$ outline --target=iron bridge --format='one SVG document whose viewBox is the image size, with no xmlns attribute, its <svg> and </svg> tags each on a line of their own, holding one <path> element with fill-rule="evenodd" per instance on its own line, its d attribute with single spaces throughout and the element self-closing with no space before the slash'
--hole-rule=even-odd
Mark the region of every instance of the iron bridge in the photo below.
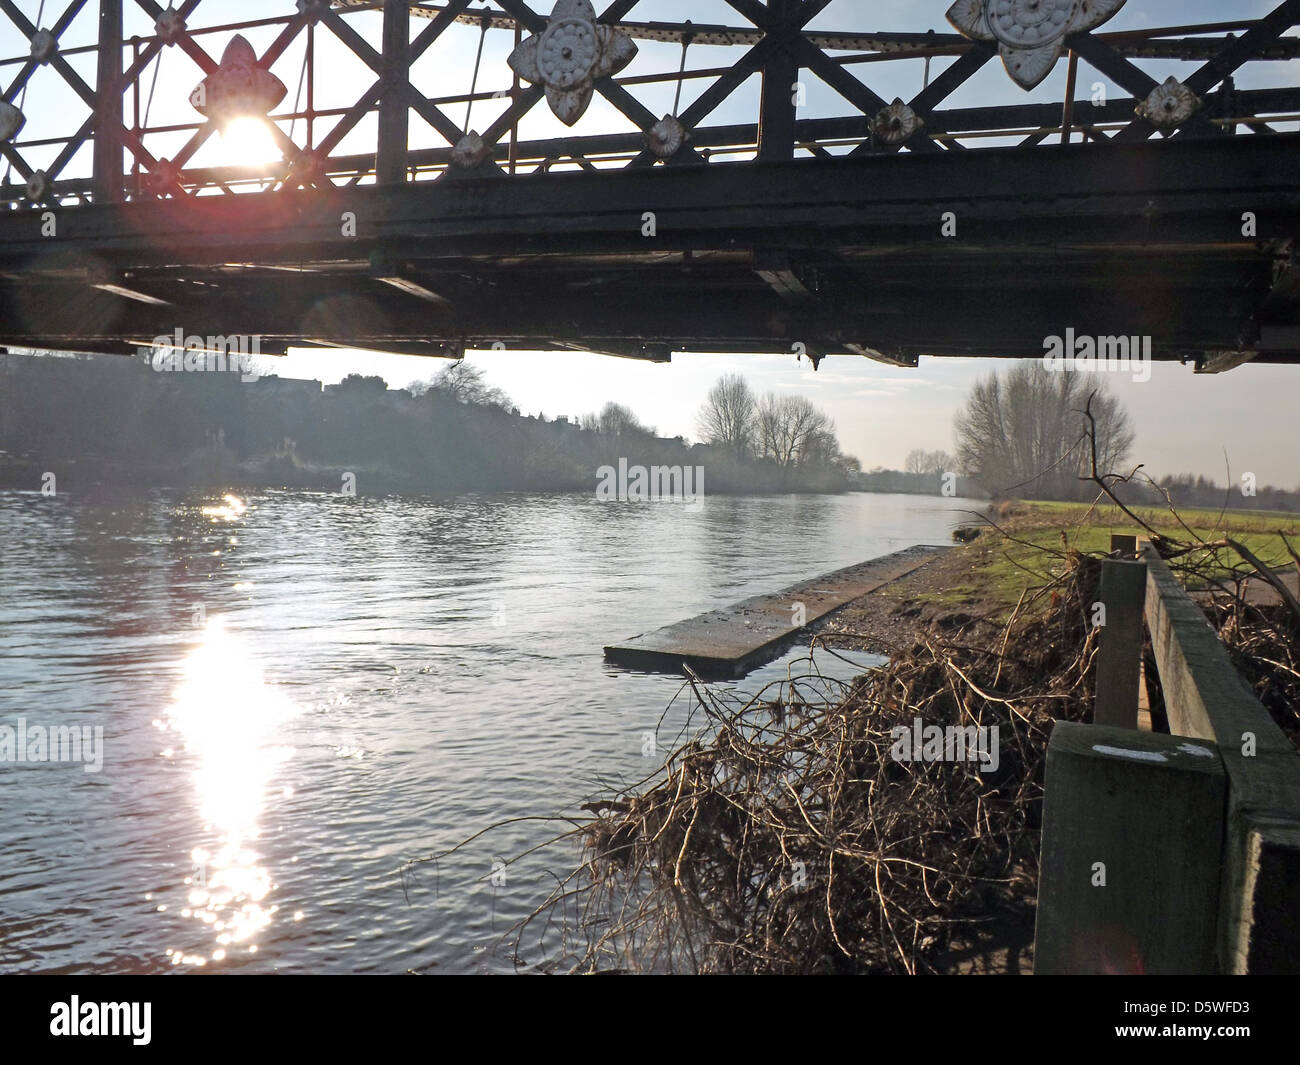
<svg viewBox="0 0 1300 1065">
<path fill-rule="evenodd" d="M 1155 354 L 1216 372 L 1245 362 L 1300 362 L 1299 228 L 1300 0 L 1284 0 L 1262 19 L 1125 29 L 1125 0 L 957 0 L 921 0 L 918 32 L 864 32 L 873 8 L 860 0 L 718 0 L 719 22 L 662 21 L 663 2 L 615 0 L 599 12 L 586 0 L 413 3 L 408 0 L 269 0 L 250 21 L 222 21 L 232 4 L 190 0 L 169 7 L 143 0 L 0 0 L 0 155 L 0 345 L 127 354 L 163 335 L 258 335 L 264 353 L 296 346 L 339 346 L 458 358 L 467 348 L 580 349 L 665 362 L 675 351 L 852 353 L 906 366 L 922 355 L 1038 357 L 1053 334 L 1149 337 Z M 273 148 L 261 160 L 224 159 L 221 148 L 251 121 Z"/>
</svg>

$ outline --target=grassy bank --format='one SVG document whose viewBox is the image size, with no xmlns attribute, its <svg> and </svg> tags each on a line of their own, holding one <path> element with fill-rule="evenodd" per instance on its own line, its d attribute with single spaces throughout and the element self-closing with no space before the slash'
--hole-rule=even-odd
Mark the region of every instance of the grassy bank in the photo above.
<svg viewBox="0 0 1300 1065">
<path fill-rule="evenodd" d="M 1101 555 L 1109 551 L 1111 534 L 1149 536 L 1116 506 L 1056 502 L 1001 504 L 984 520 L 972 515 L 970 526 L 981 530 L 977 539 L 960 549 L 960 561 L 944 575 L 952 578 L 932 587 L 918 586 L 910 595 L 916 602 L 987 611 L 993 621 L 1010 615 L 1025 589 L 1044 585 L 1064 573 L 1071 553 Z M 1230 538 L 1242 544 L 1268 566 L 1285 570 L 1292 565 L 1279 532 L 1290 538 L 1300 537 L 1300 517 L 1294 514 L 1262 511 L 1221 511 L 1191 508 L 1173 514 L 1167 509 L 1137 507 L 1132 512 L 1166 538 L 1214 543 Z M 1207 575 L 1226 578 L 1232 567 L 1242 560 L 1229 548 L 1195 550 L 1185 557 L 1189 574 L 1188 587 L 1204 587 Z"/>
</svg>

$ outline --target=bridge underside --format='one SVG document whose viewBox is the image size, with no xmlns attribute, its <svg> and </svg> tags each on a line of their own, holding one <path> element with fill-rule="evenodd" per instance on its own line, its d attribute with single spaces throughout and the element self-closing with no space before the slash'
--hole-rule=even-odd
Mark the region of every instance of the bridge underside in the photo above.
<svg viewBox="0 0 1300 1065">
<path fill-rule="evenodd" d="M 93 205 L 68 210 L 11 212 L 0 218 L 0 345 L 130 353 L 158 336 L 259 335 L 264 353 L 315 344 L 455 357 L 466 348 L 581 349 L 662 361 L 675 351 L 853 353 L 910 366 L 919 355 L 1038 357 L 1052 335 L 1148 336 L 1157 359 L 1191 359 L 1210 371 L 1246 362 L 1300 362 L 1300 313 L 1293 240 L 1300 231 L 1299 134 L 1071 145 L 1031 152 L 997 149 L 552 174 L 513 178 L 449 175 L 438 181 Z"/>
</svg>

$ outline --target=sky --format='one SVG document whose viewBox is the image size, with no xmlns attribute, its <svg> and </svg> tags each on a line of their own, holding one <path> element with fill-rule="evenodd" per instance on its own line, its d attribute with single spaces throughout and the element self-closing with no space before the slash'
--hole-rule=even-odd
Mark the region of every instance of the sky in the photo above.
<svg viewBox="0 0 1300 1065">
<path fill-rule="evenodd" d="M 913 448 L 953 450 L 952 419 L 974 381 L 1008 361 L 923 358 L 917 369 L 892 368 L 857 356 L 829 356 L 817 371 L 792 356 L 678 354 L 667 366 L 579 353 L 473 351 L 467 356 L 526 413 L 582 415 L 612 400 L 626 404 L 664 435 L 696 436 L 696 415 L 708 389 L 721 373 L 741 372 L 757 390 L 804 394 L 835 418 L 842 448 L 862 460 L 864 467 L 899 467 Z M 1146 383 L 1109 373 L 1107 382 L 1125 403 L 1138 429 L 1134 457 L 1155 474 L 1193 472 L 1225 479 L 1225 462 L 1234 479 L 1249 470 L 1263 484 L 1300 485 L 1300 441 L 1295 414 L 1300 368 L 1246 365 L 1222 375 L 1196 376 L 1188 366 L 1158 364 Z M 434 376 L 441 361 L 366 352 L 303 350 L 268 361 L 267 372 L 332 383 L 353 372 L 381 375 L 395 388 Z M 949 29 L 944 16 L 950 0 L 832 0 L 811 28 L 871 31 Z M 1129 0 L 1105 30 L 1259 18 L 1277 5 L 1273 0 Z M 147 73 L 140 102 L 151 126 L 197 122 L 187 97 L 203 74 L 179 49 L 171 48 Z M 458 25 L 413 66 L 410 80 L 431 98 L 468 91 L 479 45 L 478 28 Z M 65 136 L 79 127 L 87 112 L 51 67 L 38 70 L 20 104 L 29 118 L 19 142 Z M 374 79 L 370 71 L 324 32 L 317 33 L 316 107 L 347 107 Z M 989 64 L 949 99 L 950 106 L 1062 100 L 1066 65 L 1061 61 L 1041 86 L 1027 94 L 1013 84 L 997 63 Z M 744 26 L 745 20 L 723 0 L 641 0 L 628 20 L 679 20 Z M 203 0 L 189 25 L 196 28 L 289 12 L 291 0 Z M 852 68 L 886 99 L 914 96 L 924 82 L 920 60 Z M 485 39 L 477 89 L 508 88 L 512 33 L 494 30 Z M 676 70 L 682 54 L 676 45 L 639 42 L 640 51 L 625 76 Z M 1300 84 L 1300 63 L 1250 65 L 1237 76 L 1238 86 Z M 710 123 L 752 122 L 757 112 L 758 80 L 752 79 L 710 117 Z M 593 134 L 628 129 L 627 121 L 598 96 L 572 133 Z M 193 159 L 196 166 L 238 161 L 258 152 L 255 142 L 214 139 Z M 849 105 L 815 78 L 808 80 L 807 116 L 850 114 Z M 299 93 L 304 51 L 301 39 L 272 68 L 288 88 L 287 111 Z M 523 138 L 565 135 L 568 129 L 539 105 L 520 127 Z M 95 8 L 91 2 L 63 38 L 65 48 L 95 40 Z M 688 52 L 687 67 L 726 66 L 739 51 L 696 46 Z M 342 140 L 338 153 L 373 151 L 373 115 Z M 183 131 L 151 134 L 145 143 L 158 158 L 172 154 L 190 135 Z M 672 110 L 672 87 L 635 90 L 656 114 Z M 21 55 L 27 43 L 8 25 L 0 29 L 0 57 Z M 411 135 L 413 147 L 446 143 L 414 115 Z M 1122 93 L 1085 65 L 1077 97 L 1087 99 L 1097 81 L 1107 92 Z M 348 17 L 366 39 L 378 43 L 378 13 Z M 471 126 L 485 128 L 505 103 L 475 103 Z M 1190 72 L 1187 64 L 1141 62 L 1155 78 Z M 131 2 L 126 33 L 151 33 L 150 20 Z M 34 146 L 23 151 L 38 166 L 58 155 L 59 145 Z M 276 26 L 246 32 L 259 54 L 274 37 Z M 198 38 L 217 57 L 233 31 Z M 93 84 L 94 56 L 71 57 L 69 61 Z M 683 83 L 683 108 L 710 84 L 702 80 Z M 305 122 L 279 124 L 298 144 L 306 144 Z M 69 175 L 89 171 L 89 150 L 72 160 Z M 18 6 L 35 22 L 41 0 L 19 0 Z M 49 25 L 64 4 L 49 2 L 40 24 Z M 548 14 L 551 0 L 533 0 L 534 9 Z M 947 61 L 935 60 L 930 76 L 937 76 Z M 456 106 L 446 108 L 454 120 L 466 117 Z M 331 119 L 312 131 L 319 142 Z M 7 81 L 17 68 L 12 62 L 2 68 Z"/>
</svg>

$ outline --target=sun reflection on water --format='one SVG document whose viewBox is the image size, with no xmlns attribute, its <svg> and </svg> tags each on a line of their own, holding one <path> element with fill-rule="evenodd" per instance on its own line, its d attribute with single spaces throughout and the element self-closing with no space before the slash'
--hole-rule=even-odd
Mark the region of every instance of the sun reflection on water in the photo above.
<svg viewBox="0 0 1300 1065">
<path fill-rule="evenodd" d="M 202 507 L 200 513 L 214 521 L 233 521 L 243 516 L 247 510 L 247 506 L 243 501 L 233 494 L 224 494 L 222 504 Z"/>
<path fill-rule="evenodd" d="M 279 908 L 267 901 L 276 885 L 254 846 L 259 837 L 259 819 L 275 769 L 293 753 L 275 740 L 280 727 L 296 712 L 291 702 L 269 687 L 242 641 L 227 631 L 221 618 L 212 618 L 185 661 L 183 679 L 167 712 L 165 728 L 176 733 L 194 765 L 193 779 L 204 829 L 212 841 L 191 851 L 191 874 L 183 880 L 188 890 L 182 916 L 206 926 L 216 945 L 210 960 L 220 961 L 233 951 L 255 952 L 257 935 L 270 926 Z M 172 964 L 206 964 L 205 955 L 168 949 Z"/>
</svg>

